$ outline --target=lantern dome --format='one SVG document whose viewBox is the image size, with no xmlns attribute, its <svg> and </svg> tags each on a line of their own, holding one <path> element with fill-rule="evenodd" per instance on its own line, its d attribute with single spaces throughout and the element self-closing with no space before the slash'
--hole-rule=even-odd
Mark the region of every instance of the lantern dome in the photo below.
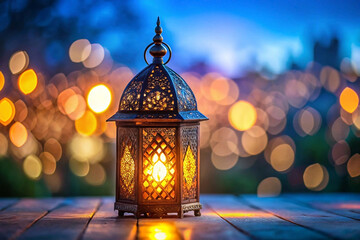
<svg viewBox="0 0 360 240">
<path fill-rule="evenodd" d="M 165 65 L 171 59 L 171 50 L 169 46 L 162 41 L 160 22 L 158 17 L 157 26 L 155 29 L 156 34 L 151 44 L 145 49 L 144 56 L 146 62 L 146 51 L 151 45 L 150 53 L 154 58 L 152 63 L 135 76 L 126 87 L 121 97 L 118 112 L 111 117 L 108 121 L 149 121 L 150 118 L 153 121 L 157 120 L 170 121 L 195 121 L 208 120 L 205 116 L 197 110 L 197 102 L 194 94 L 189 86 L 182 77 L 170 68 Z M 170 54 L 168 61 L 164 63 L 162 58 L 167 52 L 166 48 L 161 44 L 165 44 L 168 47 Z"/>
</svg>

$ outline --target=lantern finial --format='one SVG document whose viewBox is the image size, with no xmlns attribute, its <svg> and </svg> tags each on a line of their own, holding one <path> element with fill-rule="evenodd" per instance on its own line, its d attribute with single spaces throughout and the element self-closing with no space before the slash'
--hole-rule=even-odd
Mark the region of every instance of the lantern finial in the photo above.
<svg viewBox="0 0 360 240">
<path fill-rule="evenodd" d="M 157 26 L 155 27 L 155 31 L 156 35 L 153 38 L 153 44 L 155 45 L 150 48 L 150 53 L 154 58 L 153 62 L 156 63 L 163 63 L 162 57 L 166 55 L 167 51 L 167 50 L 163 45 L 163 37 L 161 36 L 162 30 L 161 26 L 160 25 L 160 19 L 158 16 L 157 21 Z"/>
</svg>

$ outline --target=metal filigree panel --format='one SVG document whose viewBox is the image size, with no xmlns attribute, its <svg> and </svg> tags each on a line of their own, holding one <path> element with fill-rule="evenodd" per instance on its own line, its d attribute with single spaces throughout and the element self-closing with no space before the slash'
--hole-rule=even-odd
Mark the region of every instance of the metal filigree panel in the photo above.
<svg viewBox="0 0 360 240">
<path fill-rule="evenodd" d="M 190 127 L 182 127 L 180 132 L 181 136 L 181 159 L 183 159 L 183 200 L 195 199 L 197 196 L 198 178 L 197 173 L 198 169 L 197 163 L 198 153 L 198 135 L 199 133 L 198 126 L 192 126 Z"/>
<path fill-rule="evenodd" d="M 185 81 L 185 80 L 181 78 L 178 74 L 168 67 L 164 66 L 172 78 L 176 89 L 178 105 L 178 111 L 186 111 L 197 110 L 197 106 L 196 99 L 193 93 L 188 85 Z"/>
<path fill-rule="evenodd" d="M 119 156 L 120 160 L 119 161 L 119 178 L 118 178 L 120 187 L 119 191 L 120 199 L 135 200 L 135 192 L 136 176 L 135 172 L 137 155 L 137 151 L 136 151 L 138 143 L 138 128 L 118 128 L 118 132 Z"/>
<path fill-rule="evenodd" d="M 175 185 L 176 163 L 175 134 L 175 128 L 143 128 L 143 162 L 142 185 L 142 196 L 144 200 L 168 200 L 175 199 Z"/>
<path fill-rule="evenodd" d="M 172 89 L 171 82 L 163 68 L 158 65 L 155 65 L 147 79 L 147 84 L 144 90 L 142 104 L 142 109 L 140 110 L 147 111 L 173 111 L 175 108 L 175 97 Z"/>
<path fill-rule="evenodd" d="M 135 111 L 139 110 L 140 102 L 141 92 L 143 85 L 144 80 L 148 75 L 150 70 L 151 70 L 150 66 L 149 66 L 132 79 L 125 89 L 122 95 L 120 102 L 119 110 L 122 111 Z"/>
</svg>

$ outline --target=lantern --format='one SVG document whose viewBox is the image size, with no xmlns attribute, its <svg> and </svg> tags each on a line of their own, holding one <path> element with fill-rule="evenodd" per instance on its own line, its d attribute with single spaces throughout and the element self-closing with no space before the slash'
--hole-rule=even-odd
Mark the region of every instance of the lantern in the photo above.
<svg viewBox="0 0 360 240">
<path fill-rule="evenodd" d="M 148 66 L 133 78 L 125 89 L 120 100 L 119 111 L 107 121 L 115 121 L 117 128 L 116 190 L 116 199 L 114 207 L 120 217 L 126 212 L 134 213 L 137 218 L 142 215 L 149 216 L 161 217 L 169 213 L 176 213 L 178 217 L 183 217 L 184 212 L 194 211 L 195 216 L 200 216 L 201 205 L 199 201 L 199 170 L 200 166 L 199 135 L 199 122 L 208 119 L 198 111 L 195 96 L 183 78 L 166 66 L 171 58 L 171 48 L 163 42 L 162 29 L 158 18 L 153 42 L 146 47 L 144 54 L 144 58 Z M 149 65 L 146 59 L 146 53 L 150 46 L 150 53 L 153 57 L 153 63 Z M 164 45 L 169 49 L 169 59 L 164 63 L 162 57 L 166 55 L 167 51 Z"/>
</svg>

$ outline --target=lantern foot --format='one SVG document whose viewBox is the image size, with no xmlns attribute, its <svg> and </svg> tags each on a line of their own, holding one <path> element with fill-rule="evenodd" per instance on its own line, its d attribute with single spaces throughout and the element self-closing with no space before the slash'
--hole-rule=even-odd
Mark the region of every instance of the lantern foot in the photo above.
<svg viewBox="0 0 360 240">
<path fill-rule="evenodd" d="M 119 217 L 123 217 L 125 212 L 123 211 L 118 211 L 118 215 Z"/>
<path fill-rule="evenodd" d="M 201 216 L 201 214 L 200 210 L 194 210 L 194 215 L 197 216 Z"/>
<path fill-rule="evenodd" d="M 178 216 L 179 218 L 183 218 L 184 216 L 184 214 L 182 210 L 178 212 Z"/>
</svg>

